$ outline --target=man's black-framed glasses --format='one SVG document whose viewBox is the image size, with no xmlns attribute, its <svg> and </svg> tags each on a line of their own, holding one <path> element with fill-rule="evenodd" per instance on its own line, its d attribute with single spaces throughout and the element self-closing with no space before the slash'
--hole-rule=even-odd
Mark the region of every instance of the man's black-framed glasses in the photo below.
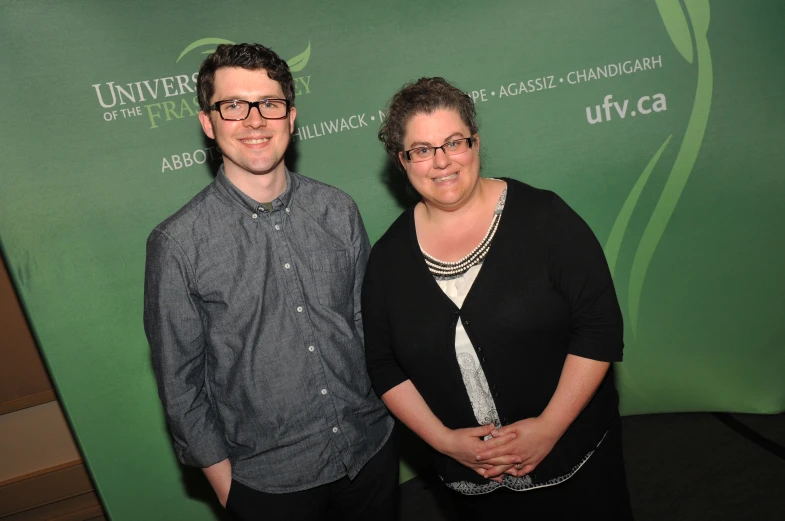
<svg viewBox="0 0 785 521">
<path fill-rule="evenodd" d="M 228 121 L 240 121 L 248 118 L 252 108 L 256 107 L 263 119 L 283 119 L 288 116 L 290 108 L 290 102 L 286 99 L 271 98 L 253 102 L 242 100 L 223 100 L 217 101 L 208 108 L 218 111 L 221 118 Z"/>
<path fill-rule="evenodd" d="M 413 148 L 404 152 L 405 159 L 410 162 L 420 162 L 432 159 L 436 154 L 436 150 L 441 149 L 446 155 L 456 155 L 467 151 L 473 146 L 474 137 L 465 138 L 453 139 L 440 146 L 421 146 Z"/>
</svg>

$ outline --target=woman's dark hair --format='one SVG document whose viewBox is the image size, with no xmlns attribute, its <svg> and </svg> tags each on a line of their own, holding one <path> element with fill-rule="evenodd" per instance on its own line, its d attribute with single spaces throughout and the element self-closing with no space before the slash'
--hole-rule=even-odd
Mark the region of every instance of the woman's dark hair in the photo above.
<svg viewBox="0 0 785 521">
<path fill-rule="evenodd" d="M 287 63 L 272 50 L 260 44 L 222 44 L 218 46 L 213 54 L 209 55 L 201 65 L 197 80 L 197 91 L 198 99 L 201 110 L 209 112 L 210 101 L 215 91 L 214 84 L 215 73 L 219 69 L 225 67 L 235 67 L 250 70 L 266 70 L 268 77 L 280 84 L 285 98 L 290 101 L 290 106 L 294 106 L 295 97 L 294 82 Z"/>
<path fill-rule="evenodd" d="M 439 109 L 448 109 L 455 110 L 469 129 L 473 136 L 478 130 L 475 107 L 472 98 L 464 92 L 452 85 L 443 78 L 439 77 L 421 78 L 415 82 L 404 85 L 393 97 L 388 106 L 386 117 L 379 130 L 378 137 L 383 144 L 386 151 L 391 157 L 395 164 L 399 166 L 398 153 L 403 151 L 404 146 L 403 141 L 408 121 L 414 116 L 421 113 L 430 114 Z"/>
</svg>

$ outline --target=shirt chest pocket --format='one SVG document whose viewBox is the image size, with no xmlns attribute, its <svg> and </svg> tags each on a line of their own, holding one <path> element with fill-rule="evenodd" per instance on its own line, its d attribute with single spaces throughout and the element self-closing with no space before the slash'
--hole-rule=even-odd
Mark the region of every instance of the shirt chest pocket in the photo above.
<svg viewBox="0 0 785 521">
<path fill-rule="evenodd" d="M 322 251 L 311 254 L 310 261 L 311 268 L 315 283 L 319 302 L 323 305 L 345 311 L 353 300 L 354 278 L 354 272 L 349 251 Z"/>
</svg>

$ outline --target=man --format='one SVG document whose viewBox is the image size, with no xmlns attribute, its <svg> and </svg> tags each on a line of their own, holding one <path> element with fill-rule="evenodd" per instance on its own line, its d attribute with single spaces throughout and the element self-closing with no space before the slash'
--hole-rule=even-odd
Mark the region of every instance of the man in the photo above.
<svg viewBox="0 0 785 521">
<path fill-rule="evenodd" d="M 286 63 L 272 50 L 257 44 L 221 45 L 202 63 L 197 82 L 201 125 L 206 135 L 217 142 L 224 159 L 214 182 L 152 231 L 147 244 L 144 321 L 159 390 L 178 457 L 184 464 L 201 467 L 223 506 L 242 520 L 285 515 L 287 519 L 394 519 L 398 461 L 390 439 L 393 422 L 371 387 L 365 368 L 360 307 L 360 290 L 369 250 L 368 238 L 354 201 L 342 191 L 289 171 L 283 163 L 296 115 L 293 79 Z"/>
</svg>

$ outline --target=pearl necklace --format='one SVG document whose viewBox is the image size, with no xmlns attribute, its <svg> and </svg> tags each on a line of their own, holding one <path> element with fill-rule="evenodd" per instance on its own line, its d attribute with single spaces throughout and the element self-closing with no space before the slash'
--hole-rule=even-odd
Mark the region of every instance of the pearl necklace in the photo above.
<svg viewBox="0 0 785 521">
<path fill-rule="evenodd" d="M 454 278 L 462 275 L 472 267 L 482 262 L 487 254 L 498 227 L 501 216 L 501 212 L 496 212 L 488 229 L 482 241 L 467 255 L 458 261 L 452 262 L 448 262 L 442 261 L 430 255 L 421 248 L 422 253 L 430 272 L 437 277 L 450 278 Z"/>
</svg>

